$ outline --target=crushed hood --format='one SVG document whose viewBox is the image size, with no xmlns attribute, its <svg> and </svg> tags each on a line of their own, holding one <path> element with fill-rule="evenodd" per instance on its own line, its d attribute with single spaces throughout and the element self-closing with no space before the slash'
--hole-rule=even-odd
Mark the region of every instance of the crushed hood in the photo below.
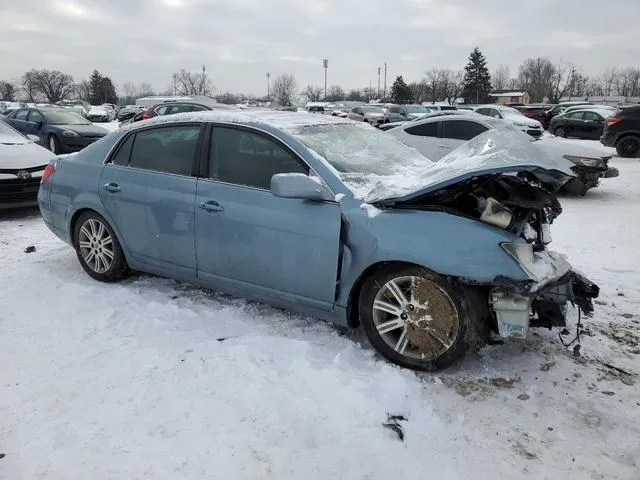
<svg viewBox="0 0 640 480">
<path fill-rule="evenodd" d="M 391 175 L 369 178 L 372 187 L 364 198 L 366 203 L 375 203 L 404 202 L 477 176 L 506 173 L 528 172 L 542 179 L 555 178 L 564 183 L 574 176 L 570 168 L 572 164 L 567 160 L 550 155 L 534 147 L 531 142 L 519 132 L 489 130 L 460 146 L 436 163 L 429 162 L 419 166 L 414 164 Z"/>
</svg>

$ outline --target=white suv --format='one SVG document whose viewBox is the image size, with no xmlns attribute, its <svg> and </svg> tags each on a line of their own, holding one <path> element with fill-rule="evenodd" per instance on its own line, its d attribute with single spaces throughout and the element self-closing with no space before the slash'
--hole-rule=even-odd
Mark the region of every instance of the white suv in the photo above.
<svg viewBox="0 0 640 480">
<path fill-rule="evenodd" d="M 527 117 L 518 110 L 514 108 L 498 105 L 485 105 L 476 107 L 474 111 L 479 114 L 495 118 L 502 119 L 510 123 L 524 132 L 532 136 L 537 138 L 542 135 L 544 130 L 542 124 L 538 121 Z"/>
</svg>

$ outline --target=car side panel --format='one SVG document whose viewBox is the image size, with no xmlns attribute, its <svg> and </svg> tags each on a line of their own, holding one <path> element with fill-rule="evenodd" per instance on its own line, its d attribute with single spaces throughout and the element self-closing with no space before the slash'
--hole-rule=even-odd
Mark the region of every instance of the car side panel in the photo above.
<svg viewBox="0 0 640 480">
<path fill-rule="evenodd" d="M 405 262 L 420 265 L 442 275 L 458 277 L 476 283 L 490 283 L 498 277 L 504 277 L 517 281 L 527 280 L 527 276 L 512 258 L 507 255 L 498 244 L 502 242 L 520 242 L 519 238 L 505 231 L 474 220 L 436 211 L 390 210 L 370 218 L 355 206 L 344 212 L 344 247 L 345 253 L 342 266 L 340 287 L 336 304 L 347 308 L 351 290 L 355 282 L 368 267 L 380 262 Z"/>
</svg>

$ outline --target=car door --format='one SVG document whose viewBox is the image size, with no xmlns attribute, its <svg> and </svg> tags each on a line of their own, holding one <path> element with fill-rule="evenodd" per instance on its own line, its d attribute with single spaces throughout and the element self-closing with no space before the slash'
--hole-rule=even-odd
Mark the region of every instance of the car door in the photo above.
<svg viewBox="0 0 640 480">
<path fill-rule="evenodd" d="M 28 133 L 30 134 L 37 135 L 40 139 L 41 145 L 46 145 L 46 140 L 43 135 L 45 123 L 45 119 L 41 113 L 37 110 L 31 110 L 28 117 L 27 125 Z"/>
<path fill-rule="evenodd" d="M 352 109 L 349 117 L 353 120 L 358 121 L 362 121 L 364 118 L 364 112 L 362 108 L 357 107 L 353 109 Z"/>
<path fill-rule="evenodd" d="M 205 177 L 198 180 L 196 200 L 196 253 L 198 276 L 201 280 L 229 292 L 269 302 L 288 305 L 292 302 L 326 310 L 331 309 L 335 299 L 340 251 L 341 212 L 337 202 L 322 202 L 275 197 L 269 189 L 272 176 L 279 173 L 309 173 L 309 167 L 290 149 L 272 137 L 246 127 L 236 126 L 212 126 Z"/>
<path fill-rule="evenodd" d="M 585 111 L 583 114 L 583 134 L 584 138 L 591 139 L 599 139 L 602 133 L 604 125 L 604 118 L 595 112 Z"/>
<path fill-rule="evenodd" d="M 586 132 L 586 128 L 585 123 L 583 119 L 583 112 L 577 111 L 579 112 L 571 112 L 564 116 L 563 122 L 568 136 L 574 136 L 583 137 Z"/>
<path fill-rule="evenodd" d="M 194 205 L 197 182 L 194 169 L 198 159 L 201 125 L 197 123 L 191 124 L 181 123 L 156 126 L 132 132 L 120 145 L 112 158 L 104 167 L 100 183 L 100 192 L 102 203 L 118 227 L 129 251 L 136 260 L 154 268 L 161 274 L 168 271 L 181 278 L 196 278 Z"/>
<path fill-rule="evenodd" d="M 439 133 L 439 129 L 441 122 L 439 121 L 426 121 L 417 124 L 404 127 L 400 127 L 397 131 L 395 129 L 390 132 L 399 138 L 403 143 L 416 149 L 422 154 L 433 161 L 437 161 L 445 155 L 444 149 L 437 147 Z"/>
<path fill-rule="evenodd" d="M 16 111 L 16 112 L 12 119 L 11 124 L 14 128 L 25 135 L 27 135 L 29 130 L 28 119 L 30 109 L 23 108 Z"/>
<path fill-rule="evenodd" d="M 489 129 L 481 123 L 471 120 L 445 118 L 442 120 L 441 135 L 437 142 L 440 150 L 445 155 L 457 148 L 461 145 Z"/>
</svg>

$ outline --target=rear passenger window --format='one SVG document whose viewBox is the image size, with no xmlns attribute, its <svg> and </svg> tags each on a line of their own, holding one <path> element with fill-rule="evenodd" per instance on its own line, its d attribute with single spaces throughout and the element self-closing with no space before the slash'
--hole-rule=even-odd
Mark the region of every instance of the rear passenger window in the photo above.
<svg viewBox="0 0 640 480">
<path fill-rule="evenodd" d="M 428 123 L 424 123 L 410 127 L 405 129 L 405 132 L 411 135 L 417 136 L 436 137 L 438 136 L 438 125 L 442 122 L 430 122 Z"/>
<path fill-rule="evenodd" d="M 254 132 L 226 127 L 214 127 L 212 131 L 212 138 L 209 165 L 209 176 L 222 182 L 268 190 L 270 189 L 272 176 L 281 173 L 298 173 L 309 174 L 309 167 L 294 156 L 294 154 L 273 140 Z"/>
<path fill-rule="evenodd" d="M 192 174 L 198 142 L 200 125 L 188 125 L 186 126 L 174 126 L 162 127 L 141 131 L 135 135 L 131 154 L 130 167 L 173 174 L 189 176 Z"/>
<path fill-rule="evenodd" d="M 476 122 L 463 120 L 451 120 L 442 122 L 443 124 L 443 137 L 453 139 L 463 140 L 467 141 L 479 135 L 488 129 L 484 126 Z"/>
<path fill-rule="evenodd" d="M 174 105 L 172 106 L 171 106 L 166 114 L 170 115 L 180 113 L 191 112 L 192 110 L 192 106 L 190 105 Z"/>
<path fill-rule="evenodd" d="M 129 163 L 130 155 L 134 137 L 136 135 L 129 135 L 125 140 L 125 141 L 121 143 L 111 161 L 112 164 L 123 166 L 127 166 Z"/>
</svg>

